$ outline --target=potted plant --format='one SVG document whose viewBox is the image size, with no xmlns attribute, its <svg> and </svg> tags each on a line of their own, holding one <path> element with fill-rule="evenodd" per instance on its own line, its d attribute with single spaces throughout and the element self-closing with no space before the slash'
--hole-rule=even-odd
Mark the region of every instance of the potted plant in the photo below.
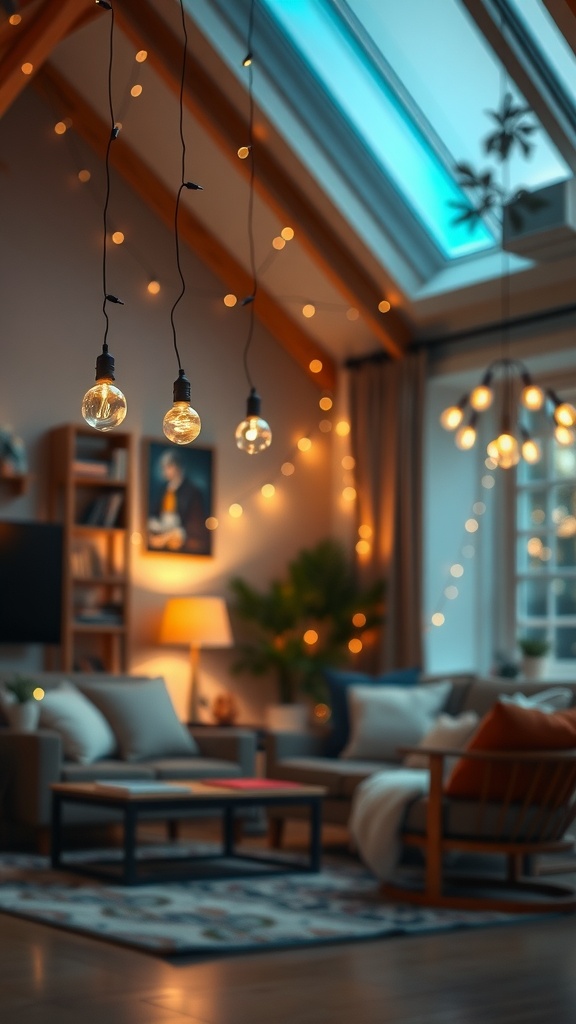
<svg viewBox="0 0 576 1024">
<path fill-rule="evenodd" d="M 336 541 L 328 538 L 313 548 L 302 550 L 288 566 L 285 578 L 271 582 L 267 590 L 260 592 L 238 577 L 229 583 L 235 598 L 235 612 L 248 626 L 247 641 L 240 646 L 240 656 L 233 666 L 235 672 L 250 672 L 258 676 L 273 673 L 276 678 L 283 720 L 287 718 L 286 706 L 294 708 L 304 696 L 316 701 L 326 699 L 322 672 L 325 667 L 343 665 L 349 658 L 348 642 L 383 622 L 383 581 L 365 590 L 358 586 L 353 569 L 342 546 Z M 308 718 L 308 708 L 300 706 L 299 711 L 300 724 Z M 352 619 L 362 615 L 362 627 L 355 626 Z M 278 722 L 280 712 L 272 712 Z M 270 709 L 267 721 L 272 725 Z"/>
<path fill-rule="evenodd" d="M 37 682 L 32 678 L 21 675 L 17 675 L 3 682 L 4 699 L 3 703 L 4 711 L 11 727 L 23 731 L 33 731 L 37 727 L 40 714 L 40 700 L 44 692 L 36 693 L 39 689 Z"/>
<path fill-rule="evenodd" d="M 547 655 L 550 649 L 550 644 L 547 639 L 529 636 L 519 638 L 518 645 L 522 654 L 522 660 L 521 667 L 523 676 L 528 679 L 539 679 L 543 677 L 545 673 L 547 664 Z"/>
</svg>

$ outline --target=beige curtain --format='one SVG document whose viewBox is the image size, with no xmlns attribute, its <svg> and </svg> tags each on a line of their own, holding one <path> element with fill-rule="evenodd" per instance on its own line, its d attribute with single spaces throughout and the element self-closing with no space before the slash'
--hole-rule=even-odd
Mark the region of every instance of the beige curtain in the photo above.
<svg viewBox="0 0 576 1024">
<path fill-rule="evenodd" d="M 367 584 L 383 577 L 386 582 L 386 620 L 382 633 L 382 639 L 369 667 L 374 671 L 422 665 L 422 444 L 426 356 L 423 350 L 394 361 L 381 356 L 349 364 L 349 391 L 352 451 L 356 463 L 357 511 L 357 526 L 368 525 L 372 531 L 369 553 L 357 556 L 360 578 Z"/>
</svg>

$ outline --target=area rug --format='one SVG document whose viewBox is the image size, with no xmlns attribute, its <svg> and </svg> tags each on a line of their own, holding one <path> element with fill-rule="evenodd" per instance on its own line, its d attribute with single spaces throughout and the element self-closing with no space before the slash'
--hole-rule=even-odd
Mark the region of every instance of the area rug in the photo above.
<svg viewBox="0 0 576 1024">
<path fill-rule="evenodd" d="M 6 854 L 0 855 L 0 912 L 172 959 L 259 951 L 475 928 L 526 921 L 526 915 L 438 910 L 387 904 L 379 897 L 377 880 L 352 857 L 326 856 L 323 870 L 317 874 L 292 871 L 279 875 L 256 875 L 240 878 L 201 879 L 131 887 L 93 881 L 70 872 L 50 870 L 48 859 L 36 855 Z M 87 859 L 90 854 L 75 854 L 77 860 Z"/>
</svg>

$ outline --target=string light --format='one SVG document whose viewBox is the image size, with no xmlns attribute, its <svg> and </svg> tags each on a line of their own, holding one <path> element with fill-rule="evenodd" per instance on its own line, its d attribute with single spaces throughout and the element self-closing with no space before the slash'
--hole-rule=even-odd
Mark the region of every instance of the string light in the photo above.
<svg viewBox="0 0 576 1024">
<path fill-rule="evenodd" d="M 174 216 L 174 232 L 176 264 L 181 284 L 180 291 L 173 304 L 170 315 L 174 349 L 178 366 L 178 376 L 173 385 L 173 404 L 163 418 L 163 431 L 168 440 L 180 445 L 188 444 L 197 438 L 201 429 L 200 416 L 190 403 L 191 395 L 191 384 L 184 371 L 179 353 L 174 315 L 177 307 L 186 292 L 186 285 L 181 266 L 178 224 L 181 197 L 184 189 L 198 190 L 202 187 L 185 179 L 186 146 L 183 128 L 183 98 L 185 81 L 188 38 L 183 0 L 180 0 L 180 8 L 183 42 L 179 103 L 179 132 L 181 144 L 181 182 L 177 192 Z"/>
<path fill-rule="evenodd" d="M 249 13 L 247 54 L 243 61 L 243 66 L 248 72 L 249 117 L 248 122 L 248 144 L 246 156 L 250 156 L 249 181 L 248 226 L 249 255 L 252 280 L 252 293 L 244 299 L 242 305 L 248 307 L 249 317 L 248 330 L 243 352 L 243 362 L 245 374 L 250 390 L 246 406 L 246 416 L 238 425 L 235 432 L 235 440 L 238 448 L 250 455 L 258 454 L 270 447 L 272 440 L 272 434 L 269 424 L 261 417 L 261 399 L 255 388 L 249 369 L 248 356 L 253 336 L 254 326 L 254 305 L 257 298 L 258 283 L 255 256 L 254 229 L 254 189 L 255 167 L 253 142 L 254 136 L 253 56 L 252 44 L 254 21 L 254 0 L 251 0 Z"/>
<path fill-rule="evenodd" d="M 112 70 L 114 46 L 114 12 L 110 4 L 100 0 L 98 6 L 110 11 L 109 55 L 108 66 L 108 103 L 111 127 L 106 150 L 105 161 L 106 188 L 103 215 L 103 246 L 102 269 L 103 303 L 102 308 L 105 321 L 105 328 L 102 352 L 97 358 L 96 367 L 96 384 L 85 393 L 82 403 L 82 415 L 87 424 L 98 430 L 105 432 L 121 424 L 125 418 L 127 411 L 126 398 L 114 383 L 115 362 L 109 351 L 107 341 L 109 322 L 107 302 L 124 305 L 122 300 L 107 291 L 107 224 L 110 193 L 110 152 L 112 143 L 117 139 L 119 131 L 115 121 L 112 98 Z"/>
</svg>

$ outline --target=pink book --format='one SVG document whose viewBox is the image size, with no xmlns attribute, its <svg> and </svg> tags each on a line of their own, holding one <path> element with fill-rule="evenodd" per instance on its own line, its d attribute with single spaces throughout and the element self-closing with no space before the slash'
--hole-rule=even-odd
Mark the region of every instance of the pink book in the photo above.
<svg viewBox="0 0 576 1024">
<path fill-rule="evenodd" d="M 270 789 L 293 788 L 299 784 L 297 783 L 267 778 L 255 778 L 210 778 L 202 779 L 202 784 L 225 788 L 246 789 Z"/>
</svg>

